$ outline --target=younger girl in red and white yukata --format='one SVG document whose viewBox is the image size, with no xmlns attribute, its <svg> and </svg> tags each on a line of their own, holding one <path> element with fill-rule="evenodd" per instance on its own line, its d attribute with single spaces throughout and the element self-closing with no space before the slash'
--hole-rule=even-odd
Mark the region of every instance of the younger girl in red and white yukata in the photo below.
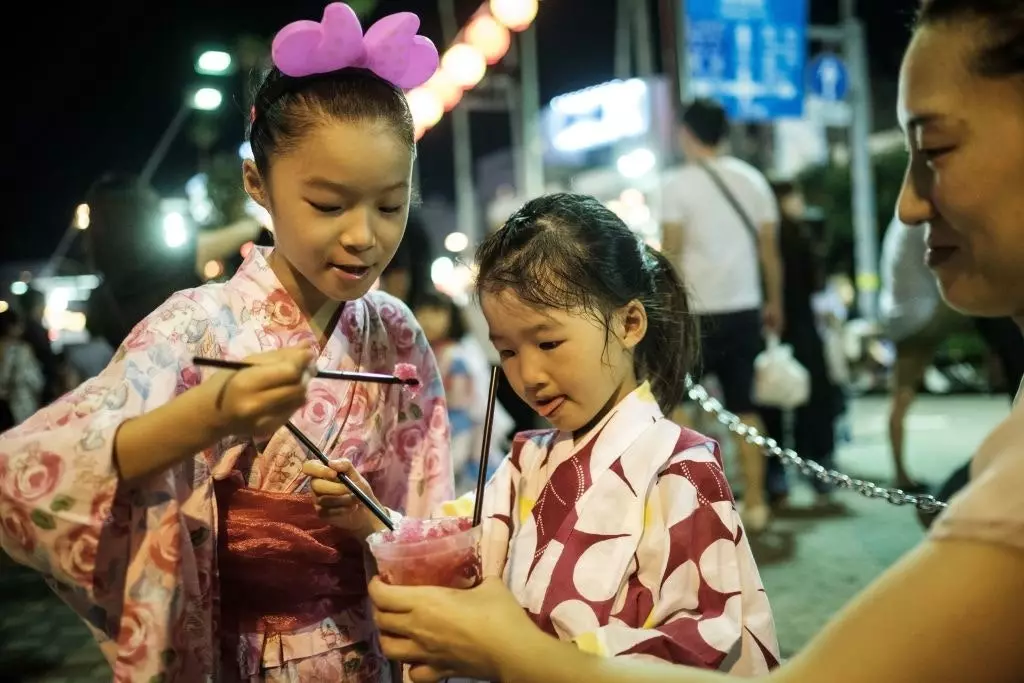
<svg viewBox="0 0 1024 683">
<path fill-rule="evenodd" d="M 662 255 L 642 242 L 615 214 L 591 197 L 558 193 L 529 201 L 479 247 L 477 292 L 506 376 L 519 395 L 555 428 L 517 435 L 512 451 L 484 491 L 484 574 L 500 575 L 539 627 L 590 652 L 608 656 L 644 656 L 747 676 L 766 672 L 779 662 L 778 646 L 771 611 L 714 440 L 670 422 L 663 414 L 682 401 L 698 335 L 682 282 Z"/>
<path fill-rule="evenodd" d="M 643 243 L 615 214 L 591 197 L 559 193 L 530 201 L 482 243 L 477 253 L 477 293 L 505 374 L 517 393 L 555 428 L 520 434 L 485 490 L 482 552 L 485 575 L 502 577 L 531 618 L 544 630 L 589 652 L 606 656 L 652 657 L 679 664 L 749 676 L 765 673 L 779 664 L 779 653 L 772 614 L 714 440 L 670 422 L 664 413 L 682 401 L 698 334 L 682 282 L 662 255 Z M 441 506 L 443 515 L 470 515 L 473 494 Z"/>
<path fill-rule="evenodd" d="M 319 517 L 311 496 L 311 455 L 284 425 L 289 420 L 354 480 L 371 482 L 381 502 L 393 511 L 423 516 L 454 495 L 448 452 L 448 421 L 441 383 L 430 347 L 409 310 L 395 298 L 370 288 L 394 254 L 406 228 L 415 150 L 413 121 L 403 90 L 423 84 L 437 68 L 437 50 L 417 33 L 419 20 L 409 13 L 387 16 L 364 33 L 348 5 L 327 5 L 322 23 L 304 21 L 285 26 L 272 43 L 274 64 L 256 95 L 250 137 L 255 160 L 243 164 L 245 190 L 273 217 L 275 247 L 253 250 L 231 281 L 176 293 L 135 328 L 104 372 L 0 438 L 0 544 L 14 559 L 40 571 L 64 600 L 87 622 L 111 663 L 114 681 L 221 682 L 243 681 L 376 683 L 392 680 L 368 607 L 363 542 L 374 526 L 361 517 L 328 525 Z M 415 396 L 393 386 L 315 377 L 316 370 L 390 373 L 399 362 L 417 365 L 423 390 Z M 194 356 L 250 362 L 254 365 L 234 372 L 197 366 Z"/>
</svg>

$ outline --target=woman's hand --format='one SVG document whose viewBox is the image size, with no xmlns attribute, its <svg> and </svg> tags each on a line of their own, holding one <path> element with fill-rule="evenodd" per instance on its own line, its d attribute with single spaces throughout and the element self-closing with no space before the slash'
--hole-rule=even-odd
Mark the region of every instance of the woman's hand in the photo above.
<svg viewBox="0 0 1024 683">
<path fill-rule="evenodd" d="M 319 461 L 311 460 L 304 461 L 302 469 L 303 473 L 312 478 L 311 488 L 314 495 L 314 504 L 320 516 L 332 525 L 348 532 L 359 541 L 364 541 L 370 535 L 385 528 L 383 524 L 340 480 L 339 474 L 345 474 L 360 489 L 375 502 L 379 503 L 370 486 L 349 460 L 344 459 L 333 463 L 331 469 Z"/>
<path fill-rule="evenodd" d="M 457 675 L 487 680 L 500 680 L 504 662 L 527 656 L 536 643 L 548 638 L 530 620 L 514 597 L 498 578 L 488 578 L 475 588 L 466 590 L 432 587 L 389 586 L 375 576 L 369 587 L 376 622 L 381 631 L 381 645 L 387 657 L 412 664 L 411 677 L 415 683 L 439 681 Z"/>
</svg>

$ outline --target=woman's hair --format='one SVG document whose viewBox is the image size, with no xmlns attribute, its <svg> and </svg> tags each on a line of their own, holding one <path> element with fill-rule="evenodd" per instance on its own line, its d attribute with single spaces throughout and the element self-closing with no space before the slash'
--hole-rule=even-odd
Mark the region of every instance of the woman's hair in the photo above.
<svg viewBox="0 0 1024 683">
<path fill-rule="evenodd" d="M 612 313 L 636 299 L 646 308 L 648 323 L 646 335 L 636 348 L 635 363 L 638 376 L 649 380 L 662 408 L 667 412 L 682 402 L 686 391 L 685 380 L 696 357 L 699 335 L 695 318 L 690 314 L 687 291 L 672 265 L 662 254 L 644 243 L 618 216 L 591 196 L 560 193 L 543 196 L 528 202 L 508 219 L 503 227 L 483 240 L 476 255 L 479 270 L 476 285 L 478 294 L 512 290 L 526 305 L 599 315 L 607 333 Z"/>
<path fill-rule="evenodd" d="M 979 47 L 973 66 L 981 75 L 992 77 L 1000 77 L 1024 75 L 1024 2 L 1020 0 L 922 0 L 917 17 L 918 27 L 932 24 L 973 20 L 981 22 L 987 35 Z"/>
<path fill-rule="evenodd" d="M 462 308 L 450 297 L 435 291 L 430 291 L 422 294 L 419 299 L 417 310 L 428 308 L 448 311 L 449 315 L 449 325 L 445 335 L 448 340 L 461 340 L 468 334 L 468 328 Z"/>
<path fill-rule="evenodd" d="M 346 68 L 327 73 L 298 78 L 289 77 L 273 66 L 259 83 L 252 98 L 254 104 L 250 116 L 248 137 L 256 165 L 262 176 L 267 177 L 272 156 L 293 148 L 310 129 L 326 120 L 357 121 L 379 121 L 389 126 L 410 149 L 414 149 L 414 126 L 410 109 L 402 90 L 368 70 L 359 68 Z"/>
</svg>

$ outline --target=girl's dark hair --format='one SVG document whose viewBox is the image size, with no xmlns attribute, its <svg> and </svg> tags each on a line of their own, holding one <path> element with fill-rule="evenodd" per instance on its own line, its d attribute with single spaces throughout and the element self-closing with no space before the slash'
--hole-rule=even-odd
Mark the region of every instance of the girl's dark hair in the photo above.
<svg viewBox="0 0 1024 683">
<path fill-rule="evenodd" d="M 668 412 L 683 401 L 686 377 L 696 359 L 699 335 L 695 317 L 690 314 L 687 292 L 672 264 L 659 252 L 644 243 L 617 215 L 591 196 L 560 193 L 542 196 L 527 203 L 509 218 L 503 227 L 483 240 L 475 256 L 478 264 L 477 295 L 512 290 L 526 305 L 574 312 L 583 311 L 599 314 L 607 332 L 613 312 L 636 299 L 647 309 L 648 332 L 635 351 L 636 375 L 649 380 L 661 407 Z"/>
<path fill-rule="evenodd" d="M 922 0 L 917 17 L 918 26 L 940 23 L 973 20 L 983 22 L 987 35 L 980 47 L 973 67 L 982 75 L 992 77 L 1018 76 L 1024 74 L 1024 2 L 1020 0 Z"/>
<path fill-rule="evenodd" d="M 451 340 L 461 340 L 468 334 L 468 328 L 462 308 L 450 297 L 435 291 L 431 291 L 421 294 L 417 309 L 431 308 L 448 311 L 450 320 L 448 329 L 446 333 L 447 338 Z"/>
<path fill-rule="evenodd" d="M 408 103 L 402 90 L 368 70 L 359 68 L 347 68 L 328 73 L 298 78 L 289 77 L 273 66 L 261 80 L 252 98 L 248 137 L 256 165 L 261 174 L 266 178 L 273 154 L 288 151 L 311 128 L 327 119 L 350 121 L 380 121 L 390 126 L 411 149 L 415 149 L 414 125 Z"/>
</svg>

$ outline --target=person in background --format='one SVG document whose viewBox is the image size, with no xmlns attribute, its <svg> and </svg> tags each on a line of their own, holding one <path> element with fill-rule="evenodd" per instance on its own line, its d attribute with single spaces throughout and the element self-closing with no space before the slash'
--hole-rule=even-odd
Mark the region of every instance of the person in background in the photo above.
<svg viewBox="0 0 1024 683">
<path fill-rule="evenodd" d="M 259 239 L 262 228 L 256 220 L 247 218 L 225 226 L 202 230 L 187 230 L 184 243 L 171 250 L 166 247 L 161 222 L 160 197 L 152 188 L 142 186 L 135 174 L 106 173 L 87 190 L 86 201 L 90 208 L 90 227 L 84 233 L 85 258 L 90 268 L 101 276 L 101 283 L 92 293 L 87 305 L 87 318 L 95 336 L 103 338 L 112 348 L 117 348 L 136 324 L 174 292 L 201 285 L 203 266 L 210 260 L 227 260 L 237 255 L 242 244 Z"/>
<path fill-rule="evenodd" d="M 662 222 L 662 248 L 691 290 L 694 313 L 700 317 L 702 358 L 693 378 L 698 380 L 705 374 L 718 377 L 726 408 L 747 424 L 764 431 L 759 409 L 752 399 L 756 358 L 764 347 L 764 332 L 780 335 L 783 328 L 782 275 L 777 236 L 778 208 L 767 179 L 756 168 L 724 152 L 729 130 L 727 114 L 718 102 L 697 98 L 682 113 L 678 139 L 687 163 L 664 174 Z M 759 532 L 769 524 L 770 510 L 765 500 L 765 457 L 761 449 L 738 436 L 734 438 L 744 479 L 743 518 L 749 532 Z"/>
<path fill-rule="evenodd" d="M 86 329 L 89 334 L 89 339 L 82 343 L 65 345 L 63 352 L 63 366 L 65 370 L 65 384 L 70 389 L 76 387 L 83 382 L 100 374 L 113 358 L 115 349 L 103 335 L 96 329 L 94 324 L 87 317 L 86 322 Z"/>
<path fill-rule="evenodd" d="M 410 215 L 405 234 L 393 260 L 387 265 L 380 278 L 380 288 L 401 300 L 413 310 L 417 308 L 422 297 L 434 289 L 430 271 L 433 260 L 433 251 L 427 230 L 420 216 L 413 211 Z"/>
<path fill-rule="evenodd" d="M 836 442 L 835 429 L 837 413 L 836 388 L 831 379 L 816 315 L 812 306 L 812 298 L 825 287 L 824 262 L 820 249 L 803 218 L 807 209 L 802 191 L 795 182 L 779 180 L 771 184 L 778 201 L 781 217 L 779 235 L 784 276 L 783 293 L 785 327 L 780 341 L 792 347 L 794 358 L 810 372 L 811 390 L 809 400 L 793 412 L 791 447 L 803 457 L 832 469 Z M 789 492 L 785 468 L 778 458 L 770 458 L 767 463 L 767 484 L 770 501 L 778 507 L 786 504 Z M 761 409 L 768 433 L 781 441 L 786 430 L 783 410 Z M 816 506 L 820 508 L 832 507 L 831 486 L 812 477 L 811 483 L 817 495 Z"/>
<path fill-rule="evenodd" d="M 38 410 L 41 403 L 41 398 L 45 383 L 45 376 L 31 346 L 24 339 L 24 326 L 20 315 L 11 307 L 0 313 L 0 432 L 21 423 Z M 0 465 L 0 474 L 4 469 Z"/>
<path fill-rule="evenodd" d="M 21 321 L 24 341 L 31 347 L 35 358 L 41 367 L 44 383 L 42 390 L 38 397 L 41 405 L 47 405 L 63 394 L 65 389 L 62 383 L 62 377 L 59 359 L 53 349 L 50 337 L 50 331 L 45 322 L 46 296 L 40 290 L 30 287 L 20 298 L 20 308 L 24 315 Z"/>
<path fill-rule="evenodd" d="M 454 300 L 444 294 L 429 292 L 420 297 L 420 302 L 414 313 L 432 347 L 444 385 L 451 433 L 451 455 L 456 491 L 471 490 L 479 474 L 479 454 L 482 441 L 490 373 L 486 358 L 476 339 L 468 331 L 463 310 Z M 488 476 L 494 472 L 504 454 L 503 447 L 512 424 L 511 419 L 500 405 L 496 405 Z"/>
</svg>

